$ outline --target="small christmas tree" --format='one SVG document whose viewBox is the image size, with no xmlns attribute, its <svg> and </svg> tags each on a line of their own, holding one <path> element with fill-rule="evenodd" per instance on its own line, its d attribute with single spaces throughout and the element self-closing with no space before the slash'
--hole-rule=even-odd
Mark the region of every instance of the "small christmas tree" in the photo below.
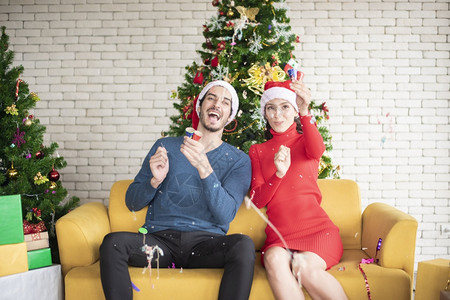
<svg viewBox="0 0 450 300">
<path fill-rule="evenodd" d="M 251 144 L 265 142 L 264 135 L 265 122 L 260 112 L 259 105 L 264 86 L 267 81 L 283 81 L 288 79 L 285 66 L 299 68 L 292 52 L 295 48 L 295 43 L 299 43 L 299 37 L 290 32 L 289 19 L 286 15 L 287 9 L 284 0 L 249 0 L 245 1 L 231 0 L 213 0 L 212 4 L 218 8 L 218 13 L 209 20 L 204 26 L 203 34 L 206 40 L 202 45 L 203 50 L 197 51 L 200 55 L 202 60 L 201 65 L 195 62 L 186 67 L 185 82 L 172 94 L 172 98 L 181 100 L 173 105 L 181 114 L 170 117 L 173 122 L 167 134 L 173 136 L 183 135 L 186 127 L 192 126 L 192 116 L 194 112 L 194 100 L 207 82 L 220 79 L 229 82 L 236 90 L 240 99 L 239 111 L 235 120 L 225 128 L 224 140 L 248 153 Z M 310 107 L 310 111 L 315 117 L 326 146 L 326 151 L 321 160 L 318 178 L 338 177 L 338 167 L 334 167 L 328 154 L 332 150 L 331 139 L 328 128 L 322 125 L 328 118 L 328 110 L 324 102 L 317 105 L 313 100 Z"/>
<path fill-rule="evenodd" d="M 56 220 L 78 205 L 79 199 L 74 197 L 62 204 L 68 193 L 59 180 L 60 175 L 57 170 L 63 168 L 68 164 L 58 155 L 54 155 L 58 145 L 54 143 L 47 147 L 43 145 L 43 135 L 46 129 L 37 118 L 30 114 L 29 110 L 35 107 L 36 102 L 40 100 L 35 93 L 30 93 L 27 83 L 18 77 L 24 72 L 23 66 L 11 67 L 14 57 L 14 52 L 8 49 L 9 38 L 5 33 L 5 27 L 1 27 L 2 34 L 0 41 L 0 127 L 2 131 L 0 138 L 0 195 L 20 194 L 22 202 L 22 213 L 24 217 L 24 233 L 34 233 L 49 230 L 49 239 L 53 262 L 59 262 L 56 238 L 54 227 Z"/>
</svg>

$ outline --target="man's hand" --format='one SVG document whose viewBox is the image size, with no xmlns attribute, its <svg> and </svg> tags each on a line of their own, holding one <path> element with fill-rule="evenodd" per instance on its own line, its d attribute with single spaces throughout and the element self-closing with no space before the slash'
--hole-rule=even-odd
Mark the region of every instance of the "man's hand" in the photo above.
<svg viewBox="0 0 450 300">
<path fill-rule="evenodd" d="M 159 146 L 157 150 L 153 156 L 151 156 L 149 163 L 150 169 L 153 175 L 153 177 L 150 182 L 151 185 L 155 188 L 157 188 L 165 178 L 168 172 L 169 168 L 169 162 L 167 154 L 167 150 L 163 147 Z"/>
<path fill-rule="evenodd" d="M 291 88 L 293 89 L 297 96 L 296 97 L 296 102 L 299 109 L 299 112 L 301 116 L 306 116 L 309 112 L 308 108 L 311 102 L 311 92 L 302 81 L 294 80 L 293 80 L 291 84 Z"/>
<path fill-rule="evenodd" d="M 291 163 L 291 159 L 290 148 L 287 147 L 283 145 L 281 145 L 278 151 L 275 155 L 274 158 L 274 162 L 277 169 L 276 175 L 280 178 L 284 177 L 289 168 Z"/>
<path fill-rule="evenodd" d="M 188 160 L 198 171 L 201 179 L 208 177 L 213 171 L 206 154 L 204 145 L 200 142 L 184 136 L 184 142 L 181 146 L 180 151 Z"/>
</svg>

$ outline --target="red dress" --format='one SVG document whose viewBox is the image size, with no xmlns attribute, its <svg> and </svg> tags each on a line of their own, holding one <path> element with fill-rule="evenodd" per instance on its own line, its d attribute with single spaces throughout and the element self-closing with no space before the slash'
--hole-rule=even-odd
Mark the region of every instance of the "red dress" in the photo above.
<svg viewBox="0 0 450 300">
<path fill-rule="evenodd" d="M 325 148 L 322 138 L 310 116 L 300 117 L 302 126 L 303 134 L 297 132 L 295 123 L 283 133 L 277 133 L 271 130 L 273 138 L 264 143 L 251 146 L 249 153 L 252 164 L 252 183 L 251 190 L 252 200 L 258 208 L 267 207 L 267 215 L 272 224 L 278 229 L 290 250 L 309 251 L 318 254 L 326 263 L 328 268 L 338 263 L 343 253 L 343 248 L 338 228 L 330 219 L 320 205 L 322 198 L 317 182 L 319 162 Z M 290 148 L 291 158 L 291 165 L 283 178 L 277 178 L 274 157 L 281 144 Z M 262 249 L 262 262 L 264 251 L 271 247 L 278 246 L 286 248 L 283 242 L 271 227 L 267 225 L 265 243 Z"/>
</svg>

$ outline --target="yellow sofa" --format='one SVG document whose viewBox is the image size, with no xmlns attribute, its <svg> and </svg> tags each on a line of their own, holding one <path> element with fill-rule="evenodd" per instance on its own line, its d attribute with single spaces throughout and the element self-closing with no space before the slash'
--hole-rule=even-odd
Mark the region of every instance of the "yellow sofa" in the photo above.
<svg viewBox="0 0 450 300">
<path fill-rule="evenodd" d="M 382 239 L 381 249 L 378 253 L 379 264 L 367 264 L 361 265 L 368 279 L 372 299 L 393 300 L 411 300 L 412 294 L 415 242 L 418 222 L 411 216 L 383 203 L 372 203 L 361 214 L 361 205 L 359 189 L 355 181 L 339 179 L 319 179 L 319 186 L 323 196 L 322 206 L 339 228 L 344 247 L 344 254 L 339 264 L 328 270 L 341 284 L 350 300 L 368 299 L 364 277 L 358 266 L 362 258 L 374 258 L 378 239 Z M 65 285 L 65 300 L 95 300 L 104 299 L 99 272 L 99 247 L 106 233 L 117 231 L 136 231 L 144 223 L 145 209 L 134 213 L 129 211 L 124 204 L 125 193 L 131 180 L 117 181 L 112 187 L 110 193 L 109 208 L 98 202 L 86 203 L 59 219 L 56 226 L 60 256 Z M 222 269 L 168 269 L 152 270 L 151 278 L 148 269 L 143 275 L 143 268 L 129 267 L 132 281 L 141 291 L 134 291 L 134 299 L 199 299 L 204 300 L 217 298 Z M 266 224 L 254 210 L 248 209 L 243 205 L 238 212 L 235 220 L 231 223 L 229 233 L 240 233 L 249 235 L 253 240 L 257 250 L 262 247 L 265 237 L 264 231 Z M 263 268 L 257 255 L 254 277 L 250 298 L 254 300 L 274 299 Z"/>
</svg>

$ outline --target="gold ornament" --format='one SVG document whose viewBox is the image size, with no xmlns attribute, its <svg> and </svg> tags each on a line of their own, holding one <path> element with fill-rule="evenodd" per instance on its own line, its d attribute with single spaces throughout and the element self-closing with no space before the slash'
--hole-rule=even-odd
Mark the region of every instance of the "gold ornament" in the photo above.
<svg viewBox="0 0 450 300">
<path fill-rule="evenodd" d="M 319 174 L 321 173 L 327 168 L 327 164 L 322 160 L 324 159 L 321 159 L 319 165 Z"/>
<path fill-rule="evenodd" d="M 248 87 L 251 91 L 258 95 L 262 95 L 264 91 L 264 86 L 267 81 L 284 81 L 286 75 L 283 69 L 278 66 L 271 66 L 268 62 L 264 65 L 260 65 L 259 63 L 255 63 L 248 71 L 250 77 L 244 80 Z"/>
<path fill-rule="evenodd" d="M 237 6 L 236 8 L 237 10 L 240 14 L 241 18 L 248 19 L 252 21 L 256 21 L 255 18 L 256 16 L 259 12 L 259 8 L 248 8 L 248 9 L 242 6 Z"/>
<path fill-rule="evenodd" d="M 30 126 L 32 123 L 31 119 L 27 118 L 24 123 L 25 126 Z"/>
<path fill-rule="evenodd" d="M 35 175 L 34 179 L 34 183 L 37 185 L 39 185 L 49 181 L 49 179 L 45 176 L 41 176 L 43 175 L 39 172 Z"/>
<path fill-rule="evenodd" d="M 13 105 L 6 107 L 6 109 L 4 111 L 7 113 L 5 114 L 15 115 L 17 116 L 18 115 L 18 111 L 15 104 L 11 104 Z"/>
<path fill-rule="evenodd" d="M 224 74 L 223 80 L 231 84 L 238 78 L 239 74 L 240 73 L 235 74 L 235 76 L 231 76 L 231 74 L 227 73 L 229 74 L 225 76 Z"/>
<path fill-rule="evenodd" d="M 57 183 L 53 181 L 50 181 L 50 184 L 49 189 L 56 189 L 57 187 Z"/>
<path fill-rule="evenodd" d="M 18 176 L 18 171 L 14 168 L 13 163 L 11 163 L 11 167 L 7 170 L 6 174 L 9 179 L 12 180 L 16 180 Z"/>
<path fill-rule="evenodd" d="M 234 16 L 234 13 L 232 9 L 230 7 L 227 13 L 227 16 L 230 17 Z"/>
<path fill-rule="evenodd" d="M 40 101 L 40 99 L 36 93 L 32 92 L 31 95 L 33 100 L 36 102 Z"/>
<path fill-rule="evenodd" d="M 240 41 L 242 38 L 244 29 L 247 28 L 247 25 L 255 26 L 259 25 L 255 23 L 252 22 L 255 22 L 255 18 L 259 11 L 259 8 L 250 8 L 248 9 L 242 6 L 237 6 L 236 8 L 237 10 L 240 14 L 240 18 L 234 21 L 234 32 L 231 45 L 235 45 L 235 40 L 236 36 Z"/>
</svg>

